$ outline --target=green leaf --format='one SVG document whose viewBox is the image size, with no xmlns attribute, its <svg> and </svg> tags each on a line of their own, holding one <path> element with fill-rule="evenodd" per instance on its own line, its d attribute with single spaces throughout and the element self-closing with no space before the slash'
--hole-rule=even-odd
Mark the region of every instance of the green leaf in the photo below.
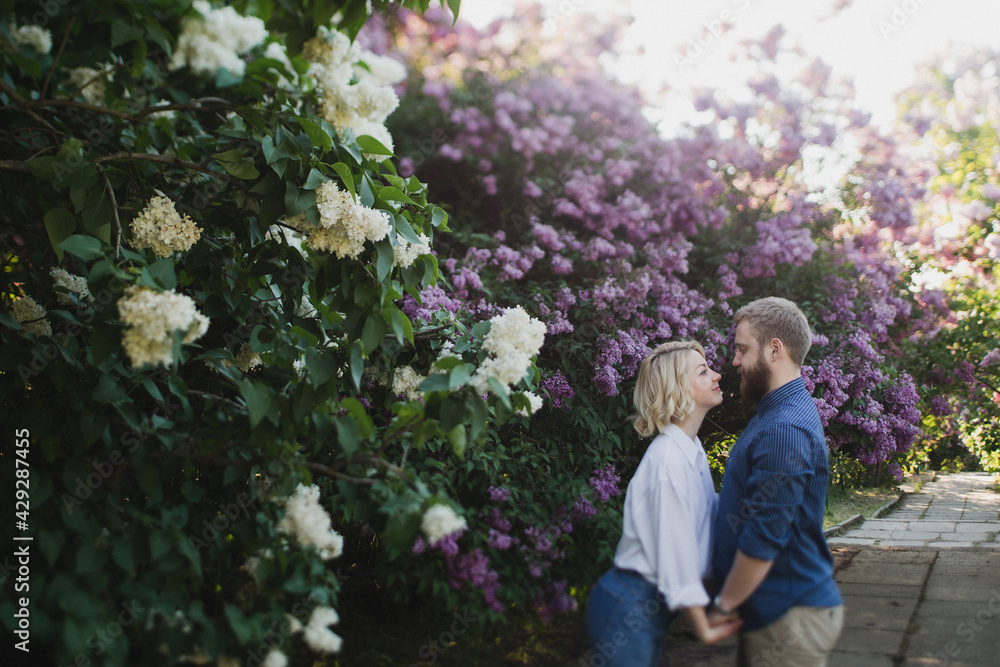
<svg viewBox="0 0 1000 667">
<path fill-rule="evenodd" d="M 216 76 L 215 85 L 218 88 L 224 88 L 236 85 L 243 81 L 242 75 L 235 74 L 224 68 L 220 68 L 217 72 Z"/>
<path fill-rule="evenodd" d="M 448 217 L 447 213 L 439 207 L 435 206 L 432 209 L 432 218 L 431 222 L 433 226 L 437 228 L 443 225 L 445 230 L 448 226 L 446 225 Z"/>
<path fill-rule="evenodd" d="M 395 256 L 391 241 L 388 236 L 380 240 L 376 245 L 377 254 L 376 271 L 376 277 L 379 282 L 383 282 L 391 271 L 395 260 Z"/>
<path fill-rule="evenodd" d="M 109 373 L 103 375 L 92 395 L 92 399 L 99 403 L 115 403 L 120 401 L 127 400 L 128 396 L 115 377 Z"/>
<path fill-rule="evenodd" d="M 246 378 L 239 384 L 240 392 L 247 404 L 250 419 L 251 427 L 255 427 L 265 418 L 269 419 L 274 425 L 278 426 L 278 413 L 276 396 L 270 386 Z"/>
<path fill-rule="evenodd" d="M 75 218 L 69 210 L 64 208 L 57 208 L 49 211 L 45 214 L 44 219 L 45 226 L 48 233 L 49 239 L 56 253 L 57 258 L 61 263 L 65 251 L 58 245 L 63 241 L 70 237 L 75 229 L 76 225 Z"/>
<path fill-rule="evenodd" d="M 143 268 L 138 281 L 138 284 L 165 290 L 169 290 L 174 289 L 177 285 L 177 280 L 175 272 L 175 263 L 173 257 L 168 257 L 159 260 L 148 266 Z"/>
<path fill-rule="evenodd" d="M 431 373 L 419 386 L 419 390 L 424 392 L 441 391 L 447 391 L 449 388 L 449 377 L 447 374 L 439 373 Z"/>
<path fill-rule="evenodd" d="M 120 20 L 115 20 L 112 25 L 111 36 L 111 48 L 113 49 L 120 45 L 143 36 L 145 31 L 137 26 L 132 26 L 127 24 Z"/>
<path fill-rule="evenodd" d="M 326 181 L 325 177 L 316 168 L 312 168 L 305 183 L 301 188 L 308 190 L 315 190 Z"/>
<path fill-rule="evenodd" d="M 254 159 L 246 155 L 247 150 L 245 147 L 214 154 L 213 156 L 220 165 L 230 174 L 237 178 L 244 180 L 251 180 L 260 176 L 259 172 L 256 168 Z"/>
<path fill-rule="evenodd" d="M 57 247 L 62 249 L 86 261 L 90 261 L 103 256 L 102 248 L 103 244 L 99 239 L 90 236 L 78 235 L 72 235 L 60 242 Z"/>
<path fill-rule="evenodd" d="M 285 205 L 287 215 L 292 216 L 303 213 L 310 208 L 316 205 L 316 195 L 314 190 L 300 190 L 293 182 L 286 182 Z"/>
<path fill-rule="evenodd" d="M 364 153 L 369 154 L 377 155 L 394 156 L 394 153 L 384 146 L 380 141 L 369 135 L 361 135 L 356 138 L 357 143 L 362 149 Z"/>
<path fill-rule="evenodd" d="M 463 424 L 458 424 L 448 432 L 448 438 L 452 446 L 452 450 L 457 457 L 463 458 L 467 440 L 467 434 Z"/>
<path fill-rule="evenodd" d="M 387 331 L 386 323 L 380 313 L 379 315 L 369 317 L 365 322 L 361 337 L 361 341 L 363 349 L 366 354 L 370 353 L 379 347 L 382 343 Z"/>
<path fill-rule="evenodd" d="M 309 347 L 305 352 L 305 362 L 308 375 L 312 381 L 314 386 L 319 387 L 325 384 L 337 371 L 337 363 L 331 355 Z"/>
<path fill-rule="evenodd" d="M 42 156 L 37 158 L 29 159 L 25 163 L 32 175 L 41 180 L 51 181 L 55 179 L 54 165 L 56 161 L 56 157 L 52 156 Z"/>
<path fill-rule="evenodd" d="M 406 315 L 398 307 L 392 306 L 387 309 L 388 313 L 387 317 L 390 319 L 393 332 L 396 336 L 398 342 L 402 344 L 404 339 L 410 343 L 410 345 L 415 345 L 414 340 L 412 323 Z M 385 310 L 382 316 L 386 316 Z"/>
<path fill-rule="evenodd" d="M 421 241 L 416 233 L 412 228 L 409 222 L 401 215 L 396 214 L 393 217 L 396 233 L 404 238 L 409 242 L 413 244 L 420 244 Z"/>
<path fill-rule="evenodd" d="M 359 425 L 355 419 L 351 416 L 343 416 L 336 419 L 338 441 L 345 454 L 352 455 L 358 448 L 361 442 Z"/>
<path fill-rule="evenodd" d="M 360 392 L 360 384 L 364 369 L 363 352 L 359 343 L 355 341 L 351 346 L 351 350 L 350 369 L 353 383 L 356 389 Z"/>
<path fill-rule="evenodd" d="M 382 537 L 387 549 L 390 560 L 410 552 L 419 531 L 422 517 L 419 513 L 397 511 L 389 516 Z"/>
<path fill-rule="evenodd" d="M 395 187 L 389 186 L 385 186 L 379 192 L 379 197 L 386 201 L 398 201 L 413 205 L 417 205 L 417 203 L 404 193 Z"/>
<path fill-rule="evenodd" d="M 371 418 L 367 413 L 362 403 L 358 399 L 351 397 L 347 397 L 341 403 L 341 407 L 346 410 L 357 421 L 359 428 L 359 435 L 365 439 L 370 438 L 374 429 L 374 425 Z"/>
<path fill-rule="evenodd" d="M 472 378 L 467 366 L 464 363 L 454 367 L 449 374 L 449 389 L 454 390 L 469 383 Z"/>
<path fill-rule="evenodd" d="M 337 162 L 331 166 L 340 177 L 344 185 L 345 190 L 351 194 L 352 198 L 356 200 L 355 185 L 352 172 L 348 166 L 342 162 Z"/>
<path fill-rule="evenodd" d="M 325 131 L 321 125 L 311 119 L 304 116 L 297 116 L 296 120 L 305 132 L 312 146 L 319 148 L 323 151 L 329 150 L 333 144 L 333 137 Z"/>
</svg>

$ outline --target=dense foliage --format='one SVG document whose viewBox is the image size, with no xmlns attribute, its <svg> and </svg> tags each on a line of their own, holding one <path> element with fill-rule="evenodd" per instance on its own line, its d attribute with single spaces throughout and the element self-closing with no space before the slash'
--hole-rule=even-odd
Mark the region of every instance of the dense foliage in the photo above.
<svg viewBox="0 0 1000 667">
<path fill-rule="evenodd" d="M 781 28 L 744 47 L 754 74 L 745 91 L 698 93 L 705 121 L 666 139 L 642 113 L 643 98 L 603 69 L 621 27 L 572 16 L 553 37 L 537 8 L 477 31 L 427 2 L 241 2 L 225 8 L 170 0 L 30 4 L 6 1 L 0 27 L 3 175 L 0 395 L 9 432 L 2 451 L 6 474 L 25 482 L 2 522 L 5 534 L 31 536 L 30 648 L 50 646 L 59 664 L 203 661 L 279 666 L 350 651 L 352 637 L 335 634 L 338 612 L 368 595 L 387 605 L 428 603 L 500 622 L 513 609 L 546 619 L 575 607 L 581 591 L 609 561 L 619 534 L 621 493 L 643 447 L 629 424 L 631 380 L 648 349 L 669 338 L 698 338 L 724 377 L 727 399 L 701 433 L 717 470 L 747 417 L 729 361 L 732 311 L 755 297 L 776 294 L 799 302 L 817 333 L 804 372 L 827 429 L 836 479 L 846 483 L 884 482 L 926 458 L 937 464 L 959 450 L 997 470 L 997 353 L 997 87 L 979 61 L 937 70 L 935 84 L 904 99 L 900 134 L 878 134 L 821 62 L 805 63 L 795 81 L 778 80 Z M 5 594 L 0 609 L 11 630 L 20 601 Z M 837 167 L 841 181 L 817 178 Z"/>
</svg>

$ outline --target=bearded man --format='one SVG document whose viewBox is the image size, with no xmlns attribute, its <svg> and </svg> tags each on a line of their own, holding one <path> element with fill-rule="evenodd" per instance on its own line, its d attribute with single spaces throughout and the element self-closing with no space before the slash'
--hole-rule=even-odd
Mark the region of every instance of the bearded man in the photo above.
<svg viewBox="0 0 1000 667">
<path fill-rule="evenodd" d="M 792 301 L 771 296 L 749 303 L 734 314 L 736 327 L 734 365 L 741 375 L 741 399 L 756 406 L 756 413 L 732 447 L 726 467 L 714 529 L 713 567 L 717 577 L 725 582 L 712 603 L 711 623 L 738 615 L 743 619 L 736 664 L 749 667 L 785 665 L 799 667 L 825 665 L 843 627 L 843 602 L 834 579 L 833 560 L 822 530 L 828 482 L 828 451 L 822 425 L 815 403 L 805 388 L 800 369 L 813 339 L 807 318 Z"/>
</svg>

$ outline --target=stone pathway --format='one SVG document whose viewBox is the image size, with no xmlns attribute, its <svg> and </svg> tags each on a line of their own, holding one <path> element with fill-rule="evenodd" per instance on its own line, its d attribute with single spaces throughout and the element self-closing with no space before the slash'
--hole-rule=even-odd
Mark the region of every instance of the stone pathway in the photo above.
<svg viewBox="0 0 1000 667">
<path fill-rule="evenodd" d="M 930 547 L 939 548 L 977 547 L 1000 550 L 1000 496 L 994 491 L 996 476 L 986 473 L 961 473 L 949 475 L 939 475 L 934 481 L 926 483 L 919 492 L 906 495 L 900 505 L 884 518 L 867 520 L 860 526 L 828 541 L 831 546 Z"/>
</svg>

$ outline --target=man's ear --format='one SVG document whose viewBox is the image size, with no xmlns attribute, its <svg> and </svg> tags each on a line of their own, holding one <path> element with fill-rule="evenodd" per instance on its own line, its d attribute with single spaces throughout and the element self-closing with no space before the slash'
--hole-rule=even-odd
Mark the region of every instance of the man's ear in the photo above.
<svg viewBox="0 0 1000 667">
<path fill-rule="evenodd" d="M 770 357 L 771 361 L 776 361 L 781 355 L 784 348 L 783 342 L 778 338 L 773 338 L 770 343 Z"/>
</svg>

